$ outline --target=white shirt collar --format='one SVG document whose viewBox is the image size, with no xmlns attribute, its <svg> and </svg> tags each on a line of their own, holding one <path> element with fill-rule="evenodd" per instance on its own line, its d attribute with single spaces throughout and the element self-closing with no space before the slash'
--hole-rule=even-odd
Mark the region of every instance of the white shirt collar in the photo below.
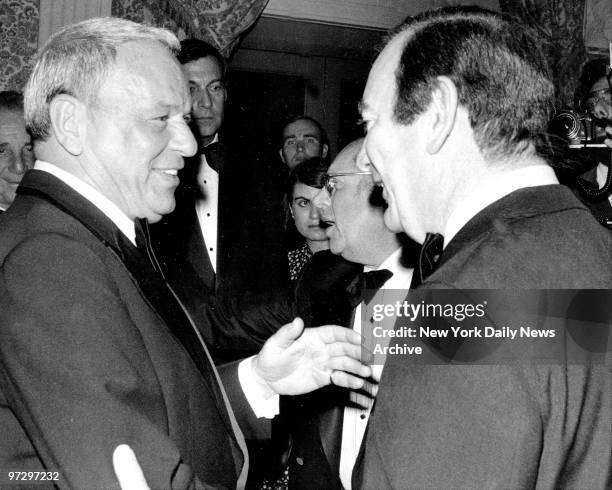
<svg viewBox="0 0 612 490">
<path fill-rule="evenodd" d="M 33 169 L 44 171 L 53 175 L 70 187 L 89 201 L 108 217 L 133 244 L 136 245 L 135 234 L 135 224 L 119 207 L 103 195 L 97 190 L 72 174 L 48 162 L 37 160 Z"/>
<path fill-rule="evenodd" d="M 392 272 L 393 275 L 380 289 L 408 289 L 410 285 L 413 273 L 413 269 L 404 267 L 401 263 L 402 253 L 402 247 L 399 247 L 390 255 L 375 269 L 367 266 L 363 270 L 367 272 L 369 271 L 386 269 Z"/>
<path fill-rule="evenodd" d="M 558 184 L 556 176 L 552 168 L 545 165 L 534 165 L 506 172 L 501 176 L 496 176 L 482 183 L 480 190 L 469 195 L 455 207 L 448 220 L 443 234 L 445 248 L 451 240 L 470 219 L 492 203 L 521 188 Z"/>
</svg>

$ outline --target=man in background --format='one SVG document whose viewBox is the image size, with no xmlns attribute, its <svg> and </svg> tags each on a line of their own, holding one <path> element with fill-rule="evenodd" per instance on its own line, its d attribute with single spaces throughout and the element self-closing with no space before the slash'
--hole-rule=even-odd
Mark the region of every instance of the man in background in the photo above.
<svg viewBox="0 0 612 490">
<path fill-rule="evenodd" d="M 237 160 L 231 149 L 224 144 L 220 132 L 224 119 L 225 105 L 228 96 L 226 86 L 227 63 L 214 47 L 198 39 L 182 40 L 178 58 L 189 87 L 192 105 L 191 125 L 198 144 L 198 154 L 186 161 L 185 169 L 179 174 L 181 182 L 176 192 L 177 205 L 175 210 L 152 229 L 154 245 L 168 279 L 189 309 L 195 314 L 199 297 L 214 293 L 224 296 L 235 296 L 250 292 L 278 288 L 288 285 L 287 261 L 280 218 L 271 223 L 267 211 L 267 203 L 261 203 L 259 188 L 264 185 L 258 172 L 248 161 Z"/>
<path fill-rule="evenodd" d="M 0 92 L 0 212 L 5 211 L 11 204 L 15 197 L 15 191 L 25 172 L 32 167 L 34 162 L 32 142 L 29 134 L 26 130 L 23 112 L 23 100 L 20 93 L 8 91 Z"/>
<path fill-rule="evenodd" d="M 298 116 L 288 121 L 283 128 L 282 132 L 281 145 L 279 152 L 281 160 L 291 170 L 299 163 L 309 158 L 319 157 L 324 159 L 328 157 L 329 149 L 329 144 L 326 133 L 321 124 L 315 119 L 308 116 Z"/>
<path fill-rule="evenodd" d="M 326 234 L 330 241 L 330 251 L 316 254 L 307 267 L 299 284 L 296 296 L 309 298 L 309 303 L 298 306 L 307 326 L 314 326 L 331 322 L 346 326 L 361 333 L 362 301 L 369 300 L 365 295 L 376 290 L 398 289 L 408 291 L 412 277 L 412 269 L 406 265 L 399 235 L 385 227 L 383 216 L 383 202 L 371 178 L 371 170 L 357 168 L 356 159 L 364 139 L 359 139 L 346 146 L 337 156 L 329 168 L 325 184 L 313 201 L 327 227 Z M 289 489 L 325 488 L 330 489 L 350 488 L 353 471 L 373 403 L 374 391 L 350 392 L 333 386 L 303 396 L 284 397 L 281 412 L 282 421 L 290 439 L 288 460 Z M 374 380 L 379 380 L 380 366 L 374 366 Z M 319 281 L 311 281 L 311 277 L 320 277 Z M 301 288 L 309 288 L 305 296 Z"/>
<path fill-rule="evenodd" d="M 360 109 L 368 131 L 358 166 L 375 166 L 374 180 L 384 186 L 383 195 L 389 205 L 384 217 L 389 229 L 403 231 L 423 246 L 420 279 L 423 290 L 523 289 L 548 291 L 556 289 L 612 289 L 612 237 L 566 187 L 559 185 L 553 171 L 535 150 L 549 120 L 554 91 L 538 40 L 525 27 L 475 7 L 446 9 L 421 14 L 401 26 L 391 37 L 371 69 Z M 611 482 L 612 420 L 612 381 L 609 364 L 600 361 L 571 365 L 562 353 L 553 364 L 537 364 L 537 360 L 487 365 L 458 364 L 435 343 L 424 338 L 423 349 L 439 362 L 418 366 L 405 356 L 387 356 L 366 439 L 363 468 L 355 488 L 606 488 Z M 516 318 L 524 318 L 524 303 L 510 310 Z M 601 294 L 591 310 L 609 303 Z"/>
</svg>

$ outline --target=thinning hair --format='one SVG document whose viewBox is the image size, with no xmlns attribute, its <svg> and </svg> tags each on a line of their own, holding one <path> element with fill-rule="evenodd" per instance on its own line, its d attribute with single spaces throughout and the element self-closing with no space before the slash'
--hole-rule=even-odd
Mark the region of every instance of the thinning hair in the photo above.
<svg viewBox="0 0 612 490">
<path fill-rule="evenodd" d="M 181 64 L 185 64 L 191 62 L 196 61 L 202 58 L 213 57 L 217 62 L 221 70 L 223 79 L 225 79 L 227 72 L 227 61 L 214 46 L 207 42 L 199 39 L 189 38 L 180 42 L 180 50 L 178 54 L 178 59 Z"/>
<path fill-rule="evenodd" d="M 23 97 L 21 93 L 14 91 L 2 91 L 0 94 L 0 110 L 12 111 L 17 112 L 23 112 Z"/>
<path fill-rule="evenodd" d="M 144 25 L 123 19 L 107 17 L 91 19 L 67 26 L 51 36 L 35 59 L 35 66 L 25 88 L 24 99 L 26 126 L 34 138 L 44 140 L 49 137 L 51 126 L 49 111 L 50 103 L 57 95 L 68 94 L 90 105 L 96 104 L 100 85 L 115 61 L 118 48 L 126 43 L 140 41 L 149 41 L 158 42 L 174 54 L 178 52 L 180 45 L 175 35 L 168 30 Z"/>
<path fill-rule="evenodd" d="M 432 89 L 437 85 L 437 76 L 447 76 L 457 88 L 459 104 L 468 110 L 470 122 L 479 148 L 485 157 L 491 160 L 519 155 L 530 148 L 532 143 L 537 146 L 546 129 L 554 104 L 554 90 L 545 58 L 541 50 L 541 42 L 533 31 L 517 22 L 490 11 L 476 7 L 447 7 L 410 18 L 391 34 L 392 38 L 405 35 L 405 42 L 396 73 L 397 94 L 394 116 L 398 123 L 411 124 L 416 116 L 424 112 L 431 102 Z"/>
</svg>

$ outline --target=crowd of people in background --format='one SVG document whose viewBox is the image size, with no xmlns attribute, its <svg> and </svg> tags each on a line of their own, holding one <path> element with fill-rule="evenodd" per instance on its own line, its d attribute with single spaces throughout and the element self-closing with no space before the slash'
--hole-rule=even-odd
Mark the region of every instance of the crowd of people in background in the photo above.
<svg viewBox="0 0 612 490">
<path fill-rule="evenodd" d="M 375 365 L 360 343 L 370 291 L 465 289 L 612 289 L 612 173 L 612 106 L 610 70 L 589 81 L 583 104 L 609 149 L 579 173 L 552 167 L 539 151 L 552 114 L 553 86 L 536 35 L 524 26 L 481 8 L 443 8 L 410 18 L 389 34 L 371 69 L 359 109 L 367 132 L 334 156 L 323 124 L 308 115 L 287 115 L 278 150 L 278 180 L 272 182 L 241 158 L 222 137 L 227 90 L 227 62 L 211 44 L 197 39 L 178 40 L 171 32 L 119 19 L 94 19 L 63 28 L 42 48 L 24 93 L 0 92 L 0 428 L 0 467 L 52 475 L 48 485 L 63 488 L 132 488 L 135 474 L 142 488 L 378 489 L 383 488 L 608 488 L 612 481 L 612 401 L 611 332 L 604 340 L 605 362 L 577 365 L 458 365 L 451 362 L 416 365 L 397 355 Z M 113 467 L 113 449 L 127 443 L 136 457 Z M 0 487 L 26 488 L 0 474 Z M 423 348 L 438 353 L 442 344 L 423 344 Z"/>
</svg>

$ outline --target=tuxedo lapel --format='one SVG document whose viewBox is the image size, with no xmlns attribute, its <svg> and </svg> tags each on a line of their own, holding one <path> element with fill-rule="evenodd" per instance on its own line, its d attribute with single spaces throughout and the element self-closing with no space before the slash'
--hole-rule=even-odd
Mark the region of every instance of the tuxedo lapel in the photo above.
<svg viewBox="0 0 612 490">
<path fill-rule="evenodd" d="M 348 399 L 340 393 L 338 393 L 339 403 L 332 408 L 323 412 L 319 416 L 319 433 L 321 444 L 331 470 L 336 476 L 339 472 L 341 447 L 342 443 L 342 432 L 344 408 Z"/>
<path fill-rule="evenodd" d="M 76 219 L 116 254 L 118 258 L 124 265 L 148 304 L 156 311 L 193 360 L 201 374 L 220 415 L 229 433 L 233 435 L 238 446 L 238 436 L 232 426 L 227 407 L 211 363 L 197 334 L 194 326 L 161 276 L 147 259 L 114 224 L 111 220 L 89 201 L 55 177 L 44 172 L 33 170 L 22 181 L 19 193 L 35 195 L 50 202 L 63 211 Z"/>
<path fill-rule="evenodd" d="M 544 186 L 523 188 L 515 191 L 487 206 L 466 223 L 445 247 L 437 265 L 437 271 L 455 255 L 466 247 L 474 244 L 482 236 L 498 228 L 503 221 L 518 219 L 570 209 L 578 209 L 583 207 L 577 202 L 569 188 L 558 184 Z"/>
</svg>

